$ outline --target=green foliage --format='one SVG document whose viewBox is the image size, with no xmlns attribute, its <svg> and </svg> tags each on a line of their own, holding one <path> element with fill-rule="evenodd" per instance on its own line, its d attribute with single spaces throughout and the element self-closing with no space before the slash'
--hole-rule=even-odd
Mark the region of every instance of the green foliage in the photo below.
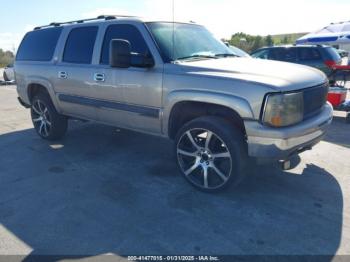
<svg viewBox="0 0 350 262">
<path fill-rule="evenodd" d="M 277 45 L 290 44 L 294 44 L 297 39 L 307 34 L 308 33 L 296 33 L 292 34 L 288 34 L 276 35 L 272 36 L 273 39 L 275 44 Z"/>
<path fill-rule="evenodd" d="M 264 46 L 270 46 L 274 44 L 274 42 L 271 36 L 264 37 L 260 36 L 255 36 L 247 34 L 241 32 L 233 35 L 229 41 L 230 44 L 240 48 L 245 51 L 249 53 L 255 50 Z"/>
<path fill-rule="evenodd" d="M 270 36 L 272 35 L 262 36 L 257 35 L 257 36 L 246 34 L 242 32 L 241 32 L 234 34 L 228 42 L 232 45 L 233 45 L 244 50 L 249 53 L 250 53 L 255 50 L 265 46 L 281 45 L 290 44 L 294 44 L 297 39 L 306 34 L 307 33 L 290 34 L 278 35 Z"/>
<path fill-rule="evenodd" d="M 274 44 L 274 40 L 273 40 L 271 35 L 268 35 L 265 40 L 266 41 L 266 45 L 269 46 L 273 46 Z"/>
<path fill-rule="evenodd" d="M 4 67 L 9 64 L 12 63 L 13 63 L 14 59 L 14 54 L 10 51 L 3 51 L 1 48 L 0 51 L 0 67 Z"/>
</svg>

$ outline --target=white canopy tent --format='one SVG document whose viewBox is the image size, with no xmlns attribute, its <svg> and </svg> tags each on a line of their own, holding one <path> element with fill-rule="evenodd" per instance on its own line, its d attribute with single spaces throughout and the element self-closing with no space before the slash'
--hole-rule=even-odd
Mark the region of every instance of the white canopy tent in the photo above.
<svg viewBox="0 0 350 262">
<path fill-rule="evenodd" d="M 295 42 L 298 44 L 320 44 L 337 45 L 341 48 L 346 49 L 350 52 L 350 21 L 347 22 L 333 23 L 327 26 L 322 29 L 312 33 L 310 33 L 300 38 Z"/>
</svg>

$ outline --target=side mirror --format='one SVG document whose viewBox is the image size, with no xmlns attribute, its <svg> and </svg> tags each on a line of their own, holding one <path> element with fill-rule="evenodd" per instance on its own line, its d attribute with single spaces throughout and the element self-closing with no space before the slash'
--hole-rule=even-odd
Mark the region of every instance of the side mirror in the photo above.
<svg viewBox="0 0 350 262">
<path fill-rule="evenodd" d="M 137 55 L 140 56 L 142 61 L 141 62 L 139 65 L 135 65 L 137 66 L 145 68 L 151 68 L 155 66 L 155 62 L 152 56 L 148 53 L 145 55 Z"/>
<path fill-rule="evenodd" d="M 125 40 L 117 39 L 112 39 L 110 45 L 110 59 L 109 57 L 111 67 L 125 68 L 129 68 L 131 65 L 131 46 L 129 41 Z"/>
</svg>

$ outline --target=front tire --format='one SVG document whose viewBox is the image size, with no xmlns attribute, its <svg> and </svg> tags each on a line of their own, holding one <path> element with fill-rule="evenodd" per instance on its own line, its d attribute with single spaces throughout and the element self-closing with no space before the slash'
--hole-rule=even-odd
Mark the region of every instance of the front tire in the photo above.
<svg viewBox="0 0 350 262">
<path fill-rule="evenodd" d="M 58 113 L 55 108 L 48 94 L 40 93 L 34 97 L 32 101 L 31 110 L 31 116 L 34 127 L 39 136 L 44 139 L 49 140 L 56 140 L 62 138 L 65 134 L 67 130 L 68 122 L 66 117 Z"/>
<path fill-rule="evenodd" d="M 244 170 L 248 159 L 247 152 L 247 147 L 243 133 L 239 129 L 229 122 L 222 118 L 211 116 L 207 116 L 198 118 L 188 123 L 180 129 L 176 137 L 175 148 L 178 166 L 181 172 L 188 182 L 199 190 L 207 192 L 215 192 L 223 189 L 230 185 L 238 185 L 242 180 L 245 174 Z"/>
</svg>

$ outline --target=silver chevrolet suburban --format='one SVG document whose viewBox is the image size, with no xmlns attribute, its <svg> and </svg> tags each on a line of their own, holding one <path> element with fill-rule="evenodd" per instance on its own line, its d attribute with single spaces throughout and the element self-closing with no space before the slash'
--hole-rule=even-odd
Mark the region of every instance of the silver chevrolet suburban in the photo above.
<svg viewBox="0 0 350 262">
<path fill-rule="evenodd" d="M 332 108 L 326 101 L 328 82 L 324 74 L 313 68 L 288 63 L 237 57 L 224 43 L 216 39 L 202 26 L 192 23 L 183 23 L 148 21 L 136 17 L 114 16 L 101 16 L 97 18 L 41 26 L 26 34 L 19 48 L 15 63 L 16 80 L 20 104 L 31 109 L 31 118 L 38 135 L 45 139 L 52 140 L 61 138 L 66 132 L 68 119 L 83 119 L 169 138 L 174 140 L 176 160 L 182 174 L 191 184 L 203 191 L 215 191 L 240 182 L 244 175 L 248 160 L 254 158 L 286 161 L 292 156 L 312 147 L 321 140 L 332 119 Z"/>
</svg>

